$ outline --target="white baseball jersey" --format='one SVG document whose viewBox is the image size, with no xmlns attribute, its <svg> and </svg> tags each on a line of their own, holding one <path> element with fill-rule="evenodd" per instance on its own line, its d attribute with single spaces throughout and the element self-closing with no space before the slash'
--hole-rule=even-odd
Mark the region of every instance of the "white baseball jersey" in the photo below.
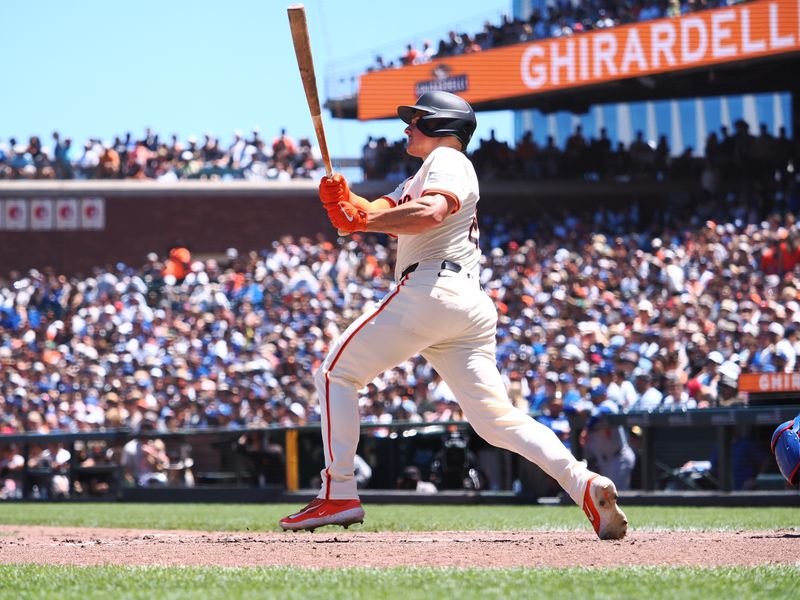
<svg viewBox="0 0 800 600">
<path fill-rule="evenodd" d="M 396 206 L 425 195 L 441 194 L 454 200 L 455 206 L 452 212 L 440 225 L 420 234 L 398 236 L 396 269 L 395 274 L 397 280 L 405 268 L 411 264 L 433 259 L 453 261 L 469 271 L 476 269 L 481 258 L 478 243 L 477 205 L 479 198 L 479 185 L 473 165 L 462 152 L 448 147 L 437 147 L 426 159 L 415 175 L 401 184 L 391 193 L 384 196 Z"/>
<path fill-rule="evenodd" d="M 396 273 L 401 274 L 410 264 L 429 262 L 397 279 L 397 285 L 381 301 L 354 321 L 331 347 L 325 360 L 313 375 L 319 400 L 325 464 L 320 474 L 322 482 L 319 499 L 353 499 L 359 497 L 354 464 L 359 437 L 358 390 L 381 373 L 419 353 L 430 363 L 450 388 L 475 431 L 491 444 L 516 451 L 555 478 L 577 504 L 582 505 L 591 474 L 584 463 L 576 460 L 552 431 L 512 404 L 496 362 L 496 334 L 497 310 L 491 298 L 481 289 L 476 274 L 480 258 L 475 212 L 479 196 L 478 182 L 472 164 L 460 151 L 438 146 L 426 159 L 417 173 L 385 198 L 397 205 L 428 194 L 443 194 L 454 201 L 454 210 L 439 225 L 417 235 L 399 235 Z M 449 260 L 462 266 L 458 272 L 439 268 L 436 261 Z"/>
</svg>

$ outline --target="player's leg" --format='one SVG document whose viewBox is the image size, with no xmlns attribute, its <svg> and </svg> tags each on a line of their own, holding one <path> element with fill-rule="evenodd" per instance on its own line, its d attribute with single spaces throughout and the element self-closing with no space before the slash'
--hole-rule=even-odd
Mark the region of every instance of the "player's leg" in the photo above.
<svg viewBox="0 0 800 600">
<path fill-rule="evenodd" d="M 330 350 L 326 359 L 313 376 L 319 398 L 325 463 L 325 468 L 321 471 L 322 484 L 318 498 L 322 500 L 350 500 L 358 497 L 354 473 L 354 460 L 359 437 L 358 391 L 379 374 L 417 353 L 442 335 L 442 329 L 447 327 L 448 319 L 436 302 L 430 300 L 430 285 L 416 275 L 406 277 L 380 304 L 351 324 Z"/>
<path fill-rule="evenodd" d="M 344 499 L 357 497 L 353 460 L 359 439 L 359 418 L 356 392 L 385 370 L 391 368 L 439 340 L 451 334 L 456 320 L 462 319 L 460 309 L 452 304 L 452 295 L 431 291 L 431 284 L 437 280 L 436 270 L 410 274 L 377 306 L 352 324 L 330 350 L 327 357 L 314 376 L 319 398 L 326 465 L 321 474 L 322 486 L 319 498 Z"/>
<path fill-rule="evenodd" d="M 505 389 L 505 385 L 496 367 L 494 352 L 484 347 L 480 348 L 438 346 L 425 350 L 423 354 L 451 388 L 471 425 L 480 436 L 493 445 L 514 451 L 536 464 L 557 481 L 561 486 L 578 504 L 581 500 L 586 479 L 586 466 L 575 458 L 553 432 L 547 427 L 512 405 Z"/>
<path fill-rule="evenodd" d="M 583 508 L 600 537 L 617 539 L 625 535 L 628 521 L 616 505 L 616 492 L 612 482 L 589 471 L 584 464 L 576 459 L 551 430 L 512 405 L 507 395 L 502 378 L 496 367 L 494 338 L 484 338 L 485 342 L 479 346 L 473 341 L 452 342 L 427 349 L 423 354 L 449 385 L 474 430 L 490 444 L 516 452 L 537 465 L 557 481 L 576 503 Z"/>
<path fill-rule="evenodd" d="M 397 326 L 395 309 L 401 304 L 400 295 L 386 300 L 378 309 L 366 313 L 348 327 L 331 349 L 324 362 L 313 375 L 319 399 L 325 466 L 321 472 L 321 488 L 316 498 L 302 510 L 281 520 L 280 525 L 283 529 L 300 530 L 338 524 L 346 527 L 353 523 L 363 522 L 364 512 L 358 499 L 354 460 L 360 435 L 360 419 L 358 405 L 358 391 L 378 374 L 418 352 L 420 343 L 409 336 L 402 336 Z"/>
<path fill-rule="evenodd" d="M 350 325 L 331 349 L 324 362 L 314 375 L 320 406 L 325 467 L 321 472 L 322 486 L 316 500 L 302 511 L 279 522 L 286 529 L 311 529 L 328 524 L 348 524 L 363 519 L 363 512 L 358 501 L 357 487 L 354 475 L 354 459 L 359 439 L 358 391 L 379 374 L 403 361 L 431 343 L 430 335 L 439 335 L 435 328 L 435 307 L 424 310 L 426 292 L 402 283 L 377 306 Z M 341 520 L 332 512 L 345 514 Z"/>
<path fill-rule="evenodd" d="M 362 388 L 379 374 L 405 360 L 430 343 L 429 329 L 410 326 L 409 316 L 420 312 L 418 293 L 411 285 L 401 284 L 376 307 L 351 324 L 333 346 L 325 360 L 314 376 L 319 399 L 326 468 L 321 471 L 322 485 L 319 497 L 329 499 L 357 498 L 357 488 L 354 476 L 354 458 L 359 438 L 358 390 Z M 421 314 L 418 319 L 426 319 Z"/>
<path fill-rule="evenodd" d="M 382 372 L 395 366 L 418 352 L 423 342 L 413 336 L 402 335 L 394 320 L 394 311 L 388 309 L 376 316 L 366 315 L 351 325 L 331 350 L 323 364 L 313 375 L 319 399 L 325 462 L 325 468 L 321 471 L 322 485 L 318 498 L 340 499 L 357 497 L 357 488 L 354 476 L 354 459 L 360 435 L 360 419 L 358 403 L 358 391 Z"/>
</svg>

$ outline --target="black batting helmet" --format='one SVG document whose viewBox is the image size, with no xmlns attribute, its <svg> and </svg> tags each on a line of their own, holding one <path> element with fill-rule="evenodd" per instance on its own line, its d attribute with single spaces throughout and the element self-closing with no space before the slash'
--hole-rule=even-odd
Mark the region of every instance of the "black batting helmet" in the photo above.
<svg viewBox="0 0 800 600">
<path fill-rule="evenodd" d="M 409 106 L 398 106 L 397 111 L 400 118 L 406 123 L 410 124 L 414 116 L 422 115 L 416 125 L 423 134 L 430 137 L 442 137 L 451 135 L 460 140 L 465 150 L 476 128 L 477 123 L 474 111 L 468 102 L 451 93 L 442 91 L 429 91 L 419 97 L 415 105 Z"/>
</svg>

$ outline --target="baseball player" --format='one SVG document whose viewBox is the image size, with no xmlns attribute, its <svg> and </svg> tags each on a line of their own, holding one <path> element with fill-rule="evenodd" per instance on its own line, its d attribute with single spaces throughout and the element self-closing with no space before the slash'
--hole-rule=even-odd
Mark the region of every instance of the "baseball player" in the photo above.
<svg viewBox="0 0 800 600">
<path fill-rule="evenodd" d="M 587 515 L 600 539 L 621 539 L 627 531 L 627 519 L 617 504 L 617 491 L 612 480 L 594 473 L 574 458 L 552 431 L 512 405 L 497 367 L 495 354 L 497 313 L 491 298 L 480 288 L 478 277 L 480 255 L 476 209 L 480 191 L 474 168 L 464 153 L 477 124 L 474 111 L 466 101 L 450 93 L 437 91 L 424 93 L 413 106 L 398 106 L 398 115 L 406 124 L 407 154 L 424 160 L 419 170 L 392 192 L 372 202 L 353 194 L 341 174 L 320 181 L 320 197 L 334 226 L 341 231 L 383 232 L 397 236 L 396 287 L 374 308 L 361 316 L 347 328 L 314 375 L 320 401 L 325 467 L 321 472 L 322 486 L 317 498 L 298 512 L 279 520 L 284 530 L 311 530 L 328 524 L 347 525 L 362 522 L 365 514 L 358 498 L 353 462 L 359 438 L 358 390 L 382 372 L 420 352 L 449 385 L 475 431 L 491 444 L 517 452 L 555 478 Z"/>
</svg>

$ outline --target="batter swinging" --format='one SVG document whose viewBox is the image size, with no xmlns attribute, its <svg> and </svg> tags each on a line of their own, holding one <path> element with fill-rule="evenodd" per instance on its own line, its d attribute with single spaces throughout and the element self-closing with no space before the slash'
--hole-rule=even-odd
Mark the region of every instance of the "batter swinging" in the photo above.
<svg viewBox="0 0 800 600">
<path fill-rule="evenodd" d="M 495 348 L 497 313 L 492 300 L 482 290 L 477 279 L 480 260 L 476 211 L 480 190 L 473 166 L 464 153 L 477 124 L 470 104 L 454 94 L 436 91 L 423 94 L 413 106 L 398 106 L 398 115 L 406 123 L 407 153 L 424 160 L 418 172 L 384 197 L 372 202 L 353 194 L 342 175 L 321 179 L 320 196 L 333 225 L 341 231 L 385 232 L 397 236 L 396 286 L 377 307 L 353 322 L 334 345 L 314 377 L 320 400 L 325 466 L 321 473 L 322 485 L 317 498 L 299 512 L 279 521 L 284 530 L 311 530 L 329 524 L 346 526 L 363 521 L 364 511 L 359 501 L 354 476 L 354 459 L 359 438 L 358 390 L 379 374 L 420 352 L 450 386 L 474 430 L 491 444 L 517 452 L 555 478 L 577 504 L 583 508 L 600 539 L 620 539 L 627 533 L 627 519 L 617 505 L 617 491 L 611 480 L 591 472 L 568 451 L 554 433 L 511 404 L 496 365 Z"/>
</svg>

